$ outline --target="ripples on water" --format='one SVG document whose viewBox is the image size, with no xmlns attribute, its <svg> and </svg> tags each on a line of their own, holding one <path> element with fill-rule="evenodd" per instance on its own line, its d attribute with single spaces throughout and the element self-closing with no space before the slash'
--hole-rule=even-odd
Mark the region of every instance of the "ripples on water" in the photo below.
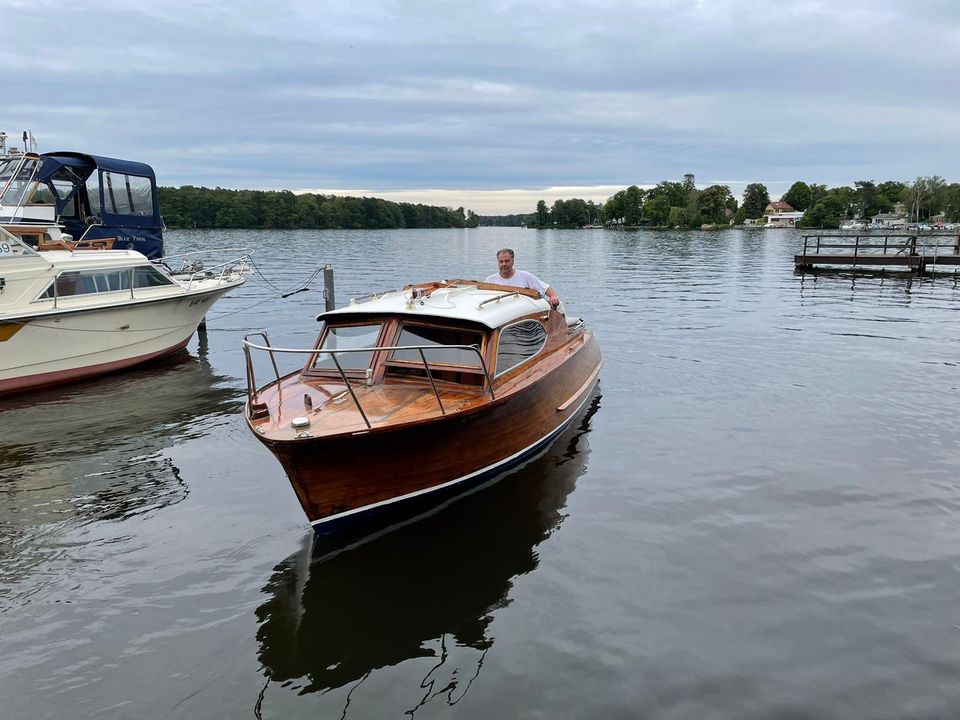
<svg viewBox="0 0 960 720">
<path fill-rule="evenodd" d="M 491 228 L 477 231 L 268 233 L 170 233 L 171 252 L 204 245 L 255 246 L 259 277 L 213 308 L 205 337 L 176 358 L 112 378 L 1 402 L 0 413 L 0 689 L 5 717 L 489 717 L 934 718 L 949 716 L 960 698 L 957 675 L 960 451 L 954 430 L 958 392 L 957 282 L 953 276 L 919 279 L 890 273 L 793 275 L 792 256 L 802 242 L 788 232 L 657 233 L 543 232 Z M 357 545 L 315 543 L 279 465 L 248 434 L 240 414 L 244 392 L 241 335 L 266 328 L 277 345 L 306 345 L 315 337 L 321 285 L 278 302 L 277 291 L 295 289 L 325 262 L 335 265 L 338 300 L 420 279 L 487 276 L 502 245 L 518 250 L 518 264 L 554 283 L 570 311 L 588 319 L 604 350 L 603 392 L 582 422 L 521 471 L 428 517 Z"/>
</svg>

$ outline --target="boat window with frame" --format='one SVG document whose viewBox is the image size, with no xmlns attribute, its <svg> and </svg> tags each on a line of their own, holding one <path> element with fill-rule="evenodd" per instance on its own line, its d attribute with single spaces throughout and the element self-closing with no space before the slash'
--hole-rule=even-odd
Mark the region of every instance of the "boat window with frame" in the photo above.
<svg viewBox="0 0 960 720">
<path fill-rule="evenodd" d="M 55 202 L 54 196 L 52 190 L 46 184 L 37 182 L 28 204 L 35 205 L 48 205 L 53 206 Z"/>
<path fill-rule="evenodd" d="M 318 349 L 329 350 L 354 351 L 337 353 L 337 360 L 344 372 L 363 371 L 370 367 L 373 355 L 373 351 L 361 352 L 362 349 L 377 347 L 383 324 L 382 320 L 348 325 L 327 325 L 322 333 Z M 331 353 L 318 353 L 312 359 L 307 371 L 329 371 L 338 372 Z"/>
<path fill-rule="evenodd" d="M 73 170 L 67 167 L 63 167 L 55 172 L 50 179 L 50 183 L 53 187 L 53 191 L 61 202 L 69 198 L 61 213 L 64 217 L 76 217 L 76 194 L 73 194 L 78 185 L 82 182 Z"/>
<path fill-rule="evenodd" d="M 31 159 L 26 159 L 18 169 L 14 169 L 6 180 L 0 198 L 0 203 L 7 206 L 18 207 L 22 206 L 29 193 L 32 189 L 34 178 L 39 167 L 39 162 Z"/>
<path fill-rule="evenodd" d="M 103 171 L 104 193 L 104 203 L 111 214 L 153 216 L 153 205 L 150 179 L 146 177 Z"/>
<path fill-rule="evenodd" d="M 547 331 L 539 321 L 530 319 L 518 322 L 503 328 L 500 332 L 497 346 L 496 365 L 496 377 L 500 376 L 534 357 L 541 352 L 547 342 Z"/>
<path fill-rule="evenodd" d="M 86 179 L 86 186 L 89 208 L 91 216 L 99 216 L 101 212 L 101 202 L 99 172 L 94 172 Z"/>
<path fill-rule="evenodd" d="M 405 321 L 401 327 L 396 346 L 431 346 L 423 348 L 423 355 L 433 376 L 437 379 L 464 384 L 478 385 L 483 383 L 483 367 L 480 356 L 474 351 L 463 348 L 446 346 L 473 345 L 482 351 L 484 335 L 482 331 L 459 327 L 439 326 Z M 397 349 L 390 352 L 387 362 L 387 374 L 426 377 L 426 372 L 419 350 Z"/>
<path fill-rule="evenodd" d="M 0 161 L 0 185 L 4 184 L 12 178 L 15 173 L 20 161 L 20 158 L 12 158 Z"/>
<path fill-rule="evenodd" d="M 132 268 L 101 270 L 68 271 L 60 273 L 37 299 L 42 301 L 56 297 L 65 297 L 122 291 L 130 291 L 132 277 L 134 288 L 156 287 L 176 284 L 153 267 L 140 266 Z"/>
<path fill-rule="evenodd" d="M 156 267 L 151 265 L 133 267 L 134 283 L 134 288 L 142 288 L 166 286 L 175 284 L 175 282 Z"/>
</svg>

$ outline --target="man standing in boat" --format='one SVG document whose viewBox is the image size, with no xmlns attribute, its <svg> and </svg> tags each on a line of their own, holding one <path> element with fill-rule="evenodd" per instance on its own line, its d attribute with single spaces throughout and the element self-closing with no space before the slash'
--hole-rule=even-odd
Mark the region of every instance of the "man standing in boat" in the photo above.
<svg viewBox="0 0 960 720">
<path fill-rule="evenodd" d="M 552 308 L 558 308 L 560 301 L 559 296 L 552 287 L 542 281 L 530 272 L 519 270 L 514 267 L 515 252 L 511 249 L 505 248 L 498 251 L 497 257 L 499 272 L 486 277 L 486 282 L 516 287 L 533 289 L 539 292 L 547 298 Z"/>
</svg>

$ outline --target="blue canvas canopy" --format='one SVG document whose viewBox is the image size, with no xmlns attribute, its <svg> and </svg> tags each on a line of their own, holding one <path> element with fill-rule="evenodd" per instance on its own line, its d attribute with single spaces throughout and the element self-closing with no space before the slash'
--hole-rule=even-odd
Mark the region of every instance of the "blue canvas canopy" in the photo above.
<svg viewBox="0 0 960 720">
<path fill-rule="evenodd" d="M 42 153 L 37 179 L 47 185 L 53 192 L 58 220 L 75 239 L 91 240 L 115 237 L 114 248 L 132 248 L 152 259 L 163 256 L 162 220 L 160 215 L 154 170 L 150 166 L 142 163 L 73 152 Z"/>
</svg>

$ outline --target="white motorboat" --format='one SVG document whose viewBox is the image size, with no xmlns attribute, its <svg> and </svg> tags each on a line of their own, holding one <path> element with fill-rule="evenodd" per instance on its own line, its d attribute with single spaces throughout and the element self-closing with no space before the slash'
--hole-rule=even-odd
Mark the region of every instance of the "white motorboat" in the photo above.
<svg viewBox="0 0 960 720">
<path fill-rule="evenodd" d="M 193 258 L 175 271 L 168 264 L 153 263 L 136 250 L 65 249 L 38 251 L 0 227 L 0 395 L 66 382 L 114 371 L 183 349 L 215 301 L 244 282 L 244 274 L 251 264 L 247 254 L 204 268 Z"/>
</svg>

